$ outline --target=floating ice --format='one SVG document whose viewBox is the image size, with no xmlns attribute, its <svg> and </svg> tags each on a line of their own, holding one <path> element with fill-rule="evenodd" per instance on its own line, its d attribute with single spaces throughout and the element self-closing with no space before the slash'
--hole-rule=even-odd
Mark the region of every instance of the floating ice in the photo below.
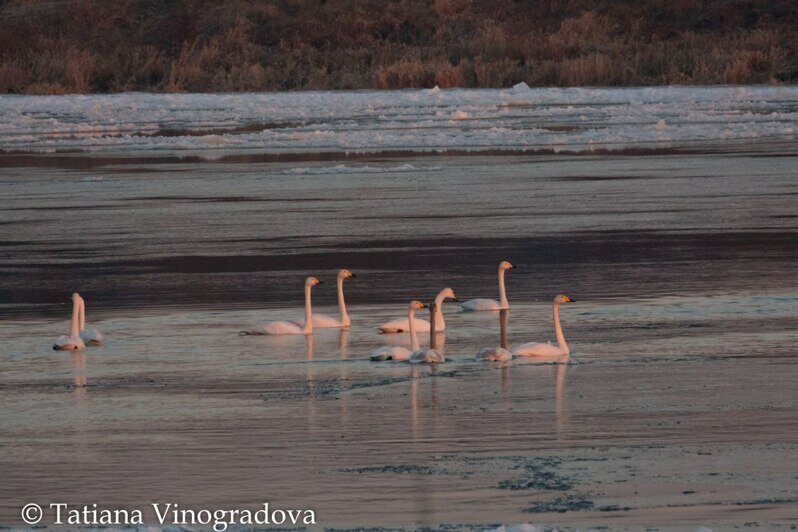
<svg viewBox="0 0 798 532">
<path fill-rule="evenodd" d="M 303 152 L 356 152 L 454 150 L 535 150 L 582 151 L 636 147 L 648 148 L 711 145 L 748 141 L 795 140 L 798 129 L 798 86 L 610 88 L 530 88 L 521 83 L 508 90 L 425 90 L 207 94 L 155 94 L 133 93 L 109 95 L 32 96 L 0 95 L 0 152 L 45 152 L 72 151 L 93 152 L 245 150 L 270 153 Z"/>
</svg>

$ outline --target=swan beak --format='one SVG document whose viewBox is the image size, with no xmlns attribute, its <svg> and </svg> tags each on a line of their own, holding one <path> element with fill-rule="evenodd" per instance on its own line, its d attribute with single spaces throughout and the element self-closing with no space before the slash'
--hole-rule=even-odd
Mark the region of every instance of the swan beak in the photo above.
<svg viewBox="0 0 798 532">
<path fill-rule="evenodd" d="M 356 274 L 352 273 L 350 274 L 350 278 L 357 278 Z"/>
<path fill-rule="evenodd" d="M 428 305 L 427 305 L 423 303 L 421 303 L 421 307 L 420 307 L 421 309 L 428 308 Z"/>
<path fill-rule="evenodd" d="M 321 280 L 317 280 L 317 283 L 315 283 L 319 285 L 324 284 Z"/>
<path fill-rule="evenodd" d="M 569 297 L 567 297 L 567 302 L 572 303 L 576 302 L 575 301 L 575 300 Z"/>
<path fill-rule="evenodd" d="M 451 299 L 455 302 L 459 302 L 459 299 L 455 297 Z"/>
</svg>

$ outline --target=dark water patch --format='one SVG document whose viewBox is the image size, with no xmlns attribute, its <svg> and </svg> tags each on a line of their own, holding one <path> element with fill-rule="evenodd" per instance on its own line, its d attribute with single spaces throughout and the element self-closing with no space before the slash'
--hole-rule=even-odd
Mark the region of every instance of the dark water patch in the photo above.
<svg viewBox="0 0 798 532">
<path fill-rule="evenodd" d="M 521 157 L 560 156 L 586 157 L 605 156 L 650 156 L 724 153 L 728 151 L 721 148 L 638 148 L 596 149 L 589 151 L 558 149 L 525 149 L 510 147 L 502 149 L 487 148 L 469 149 L 387 150 L 366 152 L 348 151 L 267 153 L 238 153 L 209 158 L 189 152 L 184 155 L 157 155 L 145 152 L 137 156 L 124 155 L 88 154 L 79 150 L 63 150 L 53 154 L 40 154 L 33 152 L 10 150 L 0 150 L 0 168 L 46 167 L 85 170 L 123 165 L 164 164 L 188 164 L 217 163 L 245 164 L 349 161 L 376 161 L 387 158 L 392 159 L 426 157 L 501 157 L 516 156 Z"/>
<path fill-rule="evenodd" d="M 573 480 L 568 478 L 556 471 L 563 462 L 563 458 L 551 457 L 542 458 L 527 458 L 518 466 L 523 470 L 520 475 L 512 479 L 500 481 L 496 487 L 515 491 L 530 489 L 552 491 L 567 491 L 573 488 L 575 484 Z"/>
<path fill-rule="evenodd" d="M 399 465 L 389 465 L 343 469 L 339 471 L 346 473 L 368 474 L 375 473 L 408 474 L 429 475 L 435 475 L 448 474 L 447 470 L 427 466 L 408 464 L 403 464 Z"/>
<path fill-rule="evenodd" d="M 193 137 L 245 133 L 253 133 L 276 129 L 293 128 L 298 127 L 302 124 L 294 122 L 263 122 L 244 125 L 236 127 L 223 127 L 196 129 L 178 128 L 162 128 L 152 132 L 140 132 L 132 133 L 131 136 L 154 137 L 181 137 L 186 136 Z M 121 135 L 111 135 L 114 136 L 123 136 Z"/>
<path fill-rule="evenodd" d="M 372 287 L 379 284 L 383 302 L 405 302 L 410 274 L 415 294 L 436 293 L 441 287 L 441 278 L 420 265 L 435 264 L 435 272 L 446 271 L 447 283 L 458 292 L 482 291 L 499 258 L 510 260 L 518 267 L 508 279 L 514 298 L 546 301 L 554 291 L 565 291 L 577 298 L 673 295 L 697 286 L 705 293 L 718 289 L 784 286 L 784 276 L 798 264 L 798 233 L 791 231 L 669 234 L 630 231 L 607 233 L 581 233 L 523 238 L 436 238 L 395 241 L 393 247 L 384 240 L 343 240 L 336 244 L 321 243 L 325 250 L 308 249 L 299 238 L 264 239 L 264 254 L 235 253 L 225 256 L 187 254 L 150 258 L 102 256 L 99 249 L 88 251 L 57 246 L 31 254 L 28 250 L 39 244 L 20 245 L 31 240 L 3 240 L 7 254 L 0 253 L 0 268 L 9 273 L 0 278 L 0 294 L 4 295 L 0 315 L 59 312 L 66 291 L 74 287 L 91 294 L 94 309 L 181 305 L 224 308 L 267 302 L 278 305 L 296 301 L 302 285 L 284 282 L 286 272 L 298 278 L 335 271 L 344 265 L 354 271 L 369 271 L 368 275 L 347 285 L 347 298 L 352 304 L 373 302 Z M 556 284 L 552 284 L 550 270 L 557 267 Z M 691 321 L 683 323 L 689 328 L 699 324 Z"/>
<path fill-rule="evenodd" d="M 205 203 L 288 203 L 343 202 L 354 201 L 355 198 L 325 198 L 303 197 L 281 198 L 248 197 L 242 196 L 222 196 L 214 197 L 192 196 L 145 196 L 131 198 L 126 201 L 157 202 L 198 204 Z"/>
<path fill-rule="evenodd" d="M 536 502 L 531 506 L 521 510 L 527 513 L 564 513 L 574 511 L 585 511 L 593 509 L 594 503 L 589 500 L 579 496 L 569 495 L 565 497 L 560 497 L 547 501 Z"/>
<path fill-rule="evenodd" d="M 612 505 L 603 505 L 605 506 L 600 506 L 595 509 L 601 512 L 626 512 L 631 510 L 631 508 L 626 506 Z"/>
</svg>

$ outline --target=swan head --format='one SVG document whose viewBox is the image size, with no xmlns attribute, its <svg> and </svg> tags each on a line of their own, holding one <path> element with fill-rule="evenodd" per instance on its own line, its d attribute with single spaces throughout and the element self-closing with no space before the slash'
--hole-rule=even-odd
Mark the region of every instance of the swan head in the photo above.
<svg viewBox="0 0 798 532">
<path fill-rule="evenodd" d="M 356 278 L 356 275 L 350 271 L 345 269 L 341 269 L 338 273 L 338 279 L 345 279 Z"/>
<path fill-rule="evenodd" d="M 313 286 L 322 284 L 324 283 L 317 278 L 318 277 L 312 276 L 307 278 L 305 282 L 306 286 Z"/>
<path fill-rule="evenodd" d="M 568 296 L 563 294 L 559 294 L 554 298 L 553 303 L 557 304 L 571 303 L 576 302 Z"/>
<path fill-rule="evenodd" d="M 436 298 L 436 302 L 441 302 L 445 299 L 451 299 L 454 301 L 458 301 L 458 300 L 454 292 L 451 288 L 445 288 L 440 291 Z"/>
<path fill-rule="evenodd" d="M 417 310 L 427 308 L 426 304 L 422 302 L 417 300 L 414 300 L 410 302 L 410 308 Z"/>
<path fill-rule="evenodd" d="M 510 262 L 506 261 L 502 261 L 499 265 L 499 269 L 503 271 L 508 270 L 514 269 L 515 268 Z"/>
</svg>

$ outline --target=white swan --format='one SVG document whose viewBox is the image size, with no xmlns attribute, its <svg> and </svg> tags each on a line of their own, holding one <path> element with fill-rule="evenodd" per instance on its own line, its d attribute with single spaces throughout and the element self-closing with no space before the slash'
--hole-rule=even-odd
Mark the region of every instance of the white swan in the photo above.
<svg viewBox="0 0 798 532">
<path fill-rule="evenodd" d="M 343 291 L 343 281 L 352 278 L 356 278 L 356 275 L 346 269 L 342 269 L 338 272 L 337 279 L 337 288 L 338 302 L 340 314 L 340 320 L 331 316 L 320 314 L 313 314 L 312 318 L 313 322 L 313 328 L 350 328 L 351 322 L 347 312 Z M 294 321 L 298 326 L 303 326 L 305 322 Z"/>
<path fill-rule="evenodd" d="M 69 336 L 63 335 L 58 337 L 54 342 L 53 349 L 58 350 L 75 350 L 85 348 L 85 345 L 79 334 L 79 319 L 81 304 L 79 293 L 73 293 L 72 298 L 73 305 L 70 332 Z"/>
<path fill-rule="evenodd" d="M 85 301 L 82 296 L 78 296 L 80 300 L 80 317 L 79 322 L 80 331 L 79 335 L 86 345 L 95 346 L 101 346 L 104 342 L 104 336 L 97 328 L 85 328 Z"/>
<path fill-rule="evenodd" d="M 559 306 L 562 304 L 575 302 L 564 294 L 558 294 L 553 301 L 553 320 L 557 342 L 557 346 L 550 343 L 538 343 L 532 342 L 523 344 L 516 347 L 513 352 L 517 355 L 531 357 L 552 357 L 556 356 L 569 355 L 570 351 L 563 334 L 559 318 Z"/>
<path fill-rule="evenodd" d="M 434 315 L 435 323 L 435 329 L 440 332 L 445 330 L 445 322 L 441 308 L 445 299 L 450 299 L 458 301 L 452 288 L 445 288 L 439 292 L 435 299 L 435 304 L 436 312 L 430 315 Z M 397 333 L 409 331 L 409 319 L 403 318 L 386 322 L 379 326 L 379 330 L 384 333 Z M 414 325 L 417 332 L 426 332 L 430 330 L 430 322 L 418 318 L 414 318 Z"/>
<path fill-rule="evenodd" d="M 437 321 L 436 316 L 439 311 L 437 308 L 437 300 L 430 305 L 430 347 L 418 349 L 413 352 L 408 361 L 413 364 L 422 363 L 436 364 L 445 362 L 445 358 L 442 351 L 438 350 L 436 343 Z"/>
<path fill-rule="evenodd" d="M 506 362 L 512 360 L 513 356 L 511 352 L 508 349 L 507 331 L 506 330 L 507 324 L 508 310 L 500 310 L 500 347 L 483 348 L 476 354 L 475 359 L 483 361 L 487 361 Z"/>
<path fill-rule="evenodd" d="M 411 349 L 399 346 L 383 346 L 372 351 L 369 356 L 372 361 L 384 361 L 388 360 L 397 361 L 404 361 L 408 360 L 413 352 L 419 350 L 419 344 L 414 324 L 415 322 L 414 316 L 415 310 L 427 308 L 427 305 L 420 301 L 414 300 L 409 303 L 408 318 L 411 340 Z"/>
<path fill-rule="evenodd" d="M 305 321 L 302 326 L 289 321 L 277 321 L 268 323 L 264 325 L 259 329 L 250 332 L 250 334 L 280 335 L 297 334 L 311 334 L 313 331 L 313 324 L 311 304 L 311 288 L 316 285 L 324 284 L 315 277 L 311 276 L 306 278 L 304 287 L 305 297 Z"/>
<path fill-rule="evenodd" d="M 469 300 L 461 304 L 461 308 L 465 311 L 497 311 L 509 309 L 509 305 L 507 300 L 505 288 L 505 271 L 515 268 L 509 261 L 503 261 L 499 264 L 498 273 L 499 291 L 500 301 L 482 298 Z"/>
</svg>

